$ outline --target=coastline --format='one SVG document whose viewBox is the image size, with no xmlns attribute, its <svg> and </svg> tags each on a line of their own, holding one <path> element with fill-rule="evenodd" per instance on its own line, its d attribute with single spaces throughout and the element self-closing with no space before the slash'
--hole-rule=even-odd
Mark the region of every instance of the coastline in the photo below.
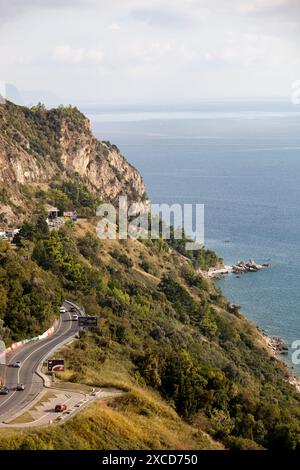
<svg viewBox="0 0 300 470">
<path fill-rule="evenodd" d="M 229 265 L 225 265 L 221 268 L 211 268 L 206 272 L 202 272 L 203 275 L 208 277 L 211 278 L 217 278 L 218 280 L 218 277 L 223 275 L 228 274 L 233 272 L 233 267 Z"/>
<path fill-rule="evenodd" d="M 224 265 L 221 267 L 211 268 L 204 274 L 211 278 L 219 278 L 223 275 L 231 273 L 238 275 L 245 273 L 253 273 L 272 267 L 269 263 L 260 264 L 255 262 L 251 257 L 247 262 L 241 261 L 233 265 Z"/>
<path fill-rule="evenodd" d="M 283 365 L 286 371 L 286 382 L 295 388 L 298 393 L 300 393 L 300 378 L 296 375 L 291 367 L 280 355 L 280 353 L 285 355 L 285 351 L 288 351 L 288 347 L 281 338 L 273 336 L 268 335 L 261 327 L 254 323 L 254 324 L 261 339 L 263 344 L 270 355 L 272 357 L 278 361 L 282 365 Z M 208 279 L 215 281 L 219 280 L 223 276 L 231 273 L 235 273 L 234 269 L 235 265 L 231 266 L 229 265 L 225 265 L 217 268 L 211 268 L 206 272 L 200 271 L 198 272 Z M 264 269 L 268 266 L 263 265 L 259 265 L 260 269 Z M 250 321 L 246 314 L 244 314 L 245 318 Z M 240 308 L 240 306 L 232 306 Z"/>
<path fill-rule="evenodd" d="M 278 354 L 278 350 L 274 345 L 274 338 L 273 338 L 265 333 L 265 332 L 261 330 L 261 328 L 256 325 L 257 330 L 263 341 L 270 355 L 278 361 L 285 367 L 287 375 L 287 377 L 286 381 L 291 385 L 295 387 L 298 393 L 300 393 L 300 378 L 294 374 L 293 370 L 291 368 Z"/>
</svg>

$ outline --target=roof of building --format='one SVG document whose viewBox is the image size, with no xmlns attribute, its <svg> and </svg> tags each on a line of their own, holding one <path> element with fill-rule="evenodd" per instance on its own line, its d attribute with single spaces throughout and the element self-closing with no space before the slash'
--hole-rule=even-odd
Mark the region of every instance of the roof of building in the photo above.
<svg viewBox="0 0 300 470">
<path fill-rule="evenodd" d="M 46 207 L 47 212 L 59 212 L 59 209 L 53 206 L 47 204 Z"/>
</svg>

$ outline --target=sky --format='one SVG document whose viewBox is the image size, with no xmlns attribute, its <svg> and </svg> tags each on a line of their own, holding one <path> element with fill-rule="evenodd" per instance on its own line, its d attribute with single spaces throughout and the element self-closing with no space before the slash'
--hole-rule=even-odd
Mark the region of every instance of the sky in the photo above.
<svg viewBox="0 0 300 470">
<path fill-rule="evenodd" d="M 77 104 L 180 103 L 207 100 L 268 99 L 290 97 L 293 82 L 300 79 L 300 0 L 25 0 L 0 0 L 0 80 L 19 91 L 19 99 L 25 102 L 68 103 Z"/>
</svg>

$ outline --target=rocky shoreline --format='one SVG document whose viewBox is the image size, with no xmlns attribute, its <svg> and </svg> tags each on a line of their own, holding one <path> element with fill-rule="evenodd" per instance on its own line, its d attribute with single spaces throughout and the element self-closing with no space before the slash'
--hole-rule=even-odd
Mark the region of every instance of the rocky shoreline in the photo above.
<svg viewBox="0 0 300 470">
<path fill-rule="evenodd" d="M 256 272 L 265 269 L 269 268 L 272 266 L 268 263 L 260 264 L 256 263 L 253 259 L 249 259 L 247 262 L 241 261 L 235 265 L 232 266 L 232 272 L 237 273 L 235 274 L 246 272 Z"/>
<path fill-rule="evenodd" d="M 257 326 L 256 327 L 265 345 L 271 356 L 281 363 L 284 367 L 286 372 L 286 382 L 293 386 L 300 394 L 300 378 L 294 374 L 292 368 L 279 356 L 288 356 L 289 346 L 284 342 L 282 338 L 275 336 L 269 336 L 264 330 Z M 248 262 L 241 261 L 232 266 L 227 265 L 217 268 L 212 268 L 207 272 L 200 272 L 205 276 L 216 279 L 221 279 L 225 274 L 234 273 L 238 278 L 240 274 L 251 272 L 257 272 L 261 270 L 270 268 L 271 264 L 267 263 L 261 264 L 256 263 L 253 259 L 249 259 Z M 229 304 L 229 310 L 233 313 L 240 311 L 240 305 Z"/>
<path fill-rule="evenodd" d="M 297 392 L 300 392 L 300 378 L 294 374 L 292 370 L 289 366 L 279 355 L 288 355 L 288 345 L 280 337 L 272 336 L 268 336 L 266 332 L 257 326 L 256 327 L 262 338 L 267 348 L 271 355 L 283 364 L 286 370 L 286 381 L 291 385 L 296 388 Z"/>
<path fill-rule="evenodd" d="M 258 331 L 261 333 L 267 343 L 268 347 L 268 348 L 272 350 L 273 354 L 278 355 L 278 354 L 283 355 L 288 355 L 288 349 L 289 351 L 288 345 L 284 342 L 282 338 L 275 336 L 270 336 L 263 330 L 257 326 Z"/>
<path fill-rule="evenodd" d="M 223 275 L 227 274 L 232 273 L 239 275 L 243 273 L 247 273 L 252 272 L 252 273 L 257 272 L 261 270 L 270 268 L 272 264 L 266 263 L 260 264 L 255 262 L 251 257 L 247 262 L 243 261 L 240 261 L 234 265 L 230 266 L 226 265 L 220 268 L 210 268 L 208 272 L 203 273 L 209 277 L 220 279 Z"/>
<path fill-rule="evenodd" d="M 288 354 L 289 348 L 282 338 L 275 336 L 269 336 L 264 330 L 257 326 L 256 327 L 260 334 L 265 345 L 271 356 L 280 362 L 286 368 L 286 381 L 296 389 L 300 394 L 300 378 L 293 373 L 292 368 L 279 356 L 287 356 Z M 261 264 L 256 263 L 252 258 L 247 262 L 241 261 L 233 266 L 225 265 L 219 268 L 212 268 L 206 273 L 202 272 L 202 274 L 210 278 L 213 278 L 217 280 L 222 278 L 225 274 L 234 273 L 239 277 L 240 274 L 251 272 L 257 272 L 261 270 L 270 268 L 271 264 L 267 263 Z M 229 304 L 229 309 L 231 313 L 235 313 L 239 311 L 241 306 L 234 304 Z"/>
</svg>

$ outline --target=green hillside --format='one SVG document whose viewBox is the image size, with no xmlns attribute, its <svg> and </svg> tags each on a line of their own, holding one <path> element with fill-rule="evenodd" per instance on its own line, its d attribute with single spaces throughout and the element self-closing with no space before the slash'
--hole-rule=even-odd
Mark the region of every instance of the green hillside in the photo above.
<svg viewBox="0 0 300 470">
<path fill-rule="evenodd" d="M 84 219 L 76 224 L 68 223 L 59 230 L 41 233 L 33 223 L 31 231 L 22 230 L 23 237 L 15 250 L 2 241 L 0 248 L 1 292 L 0 317 L 4 321 L 6 339 L 18 339 L 33 334 L 51 324 L 63 295 L 84 306 L 88 314 L 99 315 L 100 330 L 87 333 L 60 352 L 65 358 L 68 370 L 60 377 L 65 381 L 100 386 L 114 386 L 124 390 L 124 395 L 102 406 L 96 405 L 52 432 L 59 448 L 111 448 L 173 448 L 201 448 L 217 447 L 202 432 L 207 433 L 228 448 L 297 448 L 300 439 L 299 416 L 299 394 L 287 382 L 287 369 L 268 353 L 256 328 L 240 314 L 231 314 L 228 302 L 212 283 L 197 273 L 193 264 L 164 241 L 101 241 L 94 235 L 95 227 L 92 219 Z M 13 433 L 14 446 L 21 449 L 28 445 L 43 447 L 48 441 L 48 430 Z M 87 431 L 85 437 L 78 431 L 78 441 L 72 434 L 78 424 Z M 159 427 L 155 438 L 150 439 L 150 430 L 153 423 Z M 7 439 L 1 434 L 2 447 L 9 446 Z M 210 259 L 212 253 L 203 251 L 202 258 Z M 128 429 L 135 430 L 128 439 Z M 170 428 L 173 434 L 164 435 Z M 186 439 L 179 438 L 181 432 Z"/>
<path fill-rule="evenodd" d="M 0 240 L 0 335 L 7 344 L 42 333 L 51 326 L 59 315 L 59 307 L 64 299 L 72 300 L 85 308 L 87 314 L 99 316 L 99 330 L 86 333 L 59 353 L 66 360 L 66 372 L 59 377 L 64 381 L 101 387 L 117 387 L 124 391 L 123 395 L 104 404 L 97 403 L 63 425 L 40 430 L 0 432 L 0 448 L 120 448 L 178 448 L 300 449 L 300 395 L 289 382 L 288 368 L 270 353 L 262 336 L 253 324 L 231 307 L 220 291 L 202 272 L 221 263 L 219 256 L 205 248 L 191 253 L 186 251 L 184 240 L 131 240 L 100 241 L 96 236 L 96 206 L 106 200 L 114 201 L 119 194 L 126 194 L 142 203 L 146 200 L 144 184 L 140 175 L 111 144 L 97 141 L 91 133 L 88 121 L 76 109 L 68 108 L 47 111 L 41 106 L 30 110 L 9 104 L 1 109 L 0 139 L 0 222 L 6 227 L 17 227 L 21 229 L 13 244 Z M 76 223 L 68 222 L 60 227 L 49 228 L 46 222 L 46 204 L 55 205 L 61 211 L 78 210 L 80 217 Z"/>
</svg>

